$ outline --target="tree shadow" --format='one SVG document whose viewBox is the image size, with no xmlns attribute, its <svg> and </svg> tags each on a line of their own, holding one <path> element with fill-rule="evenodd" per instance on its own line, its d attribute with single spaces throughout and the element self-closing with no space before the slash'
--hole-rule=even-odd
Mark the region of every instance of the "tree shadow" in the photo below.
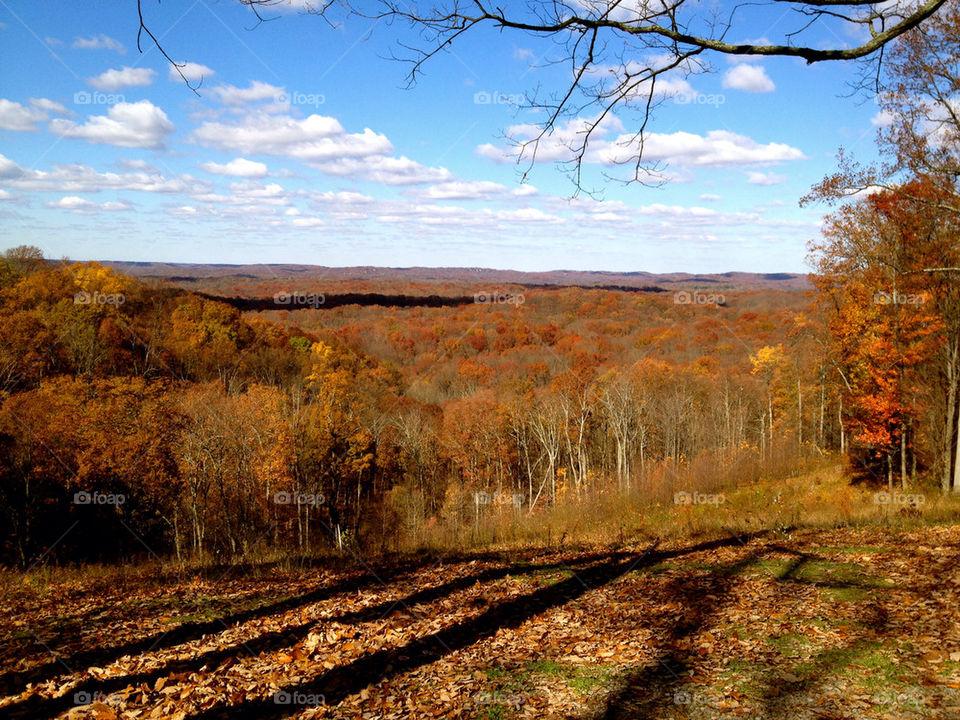
<svg viewBox="0 0 960 720">
<path fill-rule="evenodd" d="M 690 685 L 697 664 L 690 662 L 688 654 L 674 649 L 679 644 L 684 649 L 684 641 L 703 629 L 710 618 L 729 598 L 735 576 L 771 553 L 785 553 L 794 556 L 773 578 L 782 588 L 807 587 L 838 591 L 857 590 L 874 592 L 886 590 L 867 580 L 804 578 L 804 568 L 808 563 L 827 560 L 820 556 L 772 544 L 705 578 L 677 580 L 666 594 L 686 601 L 691 613 L 675 624 L 668 634 L 665 648 L 653 663 L 628 676 L 597 717 L 603 720 L 651 720 L 664 717 L 664 707 L 673 704 L 685 717 L 697 706 L 714 705 L 718 697 L 707 692 L 687 688 L 708 686 Z M 863 605 L 862 630 L 853 634 L 842 644 L 824 648 L 804 662 L 803 678 L 793 676 L 776 667 L 769 667 L 755 678 L 762 689 L 758 698 L 760 715 L 749 715 L 774 720 L 786 720 L 797 717 L 801 696 L 822 687 L 839 665 L 870 651 L 872 638 L 884 631 L 888 624 L 888 611 L 881 602 L 872 599 Z M 843 714 L 832 714 L 826 707 L 816 710 L 819 720 L 851 717 Z"/>
<path fill-rule="evenodd" d="M 651 663 L 627 675 L 597 717 L 606 720 L 657 720 L 663 716 L 663 705 L 671 703 L 682 706 L 700 702 L 701 698 L 683 689 L 690 680 L 689 674 L 692 668 L 684 650 L 687 641 L 705 627 L 723 605 L 736 581 L 734 576 L 769 552 L 768 548 L 749 552 L 746 556 L 706 576 L 678 578 L 663 591 L 664 596 L 682 602 L 685 612 L 668 630 L 664 648 Z"/>
<path fill-rule="evenodd" d="M 186 660 L 173 660 L 147 672 L 121 675 L 101 680 L 91 678 L 73 687 L 68 694 L 52 698 L 31 697 L 24 701 L 7 706 L 3 711 L 12 713 L 11 717 L 29 717 L 54 716 L 74 706 L 74 696 L 79 693 L 89 696 L 105 696 L 129 686 L 152 685 L 157 679 L 175 674 L 196 672 L 203 667 L 216 667 L 245 652 L 253 656 L 295 645 L 319 624 L 334 624 L 348 625 L 379 620 L 395 609 L 411 609 L 480 583 L 495 581 L 511 575 L 524 575 L 537 572 L 573 568 L 611 558 L 610 553 L 593 553 L 574 559 L 571 563 L 561 562 L 515 565 L 491 568 L 452 579 L 434 586 L 418 590 L 403 597 L 378 603 L 369 607 L 328 617 L 320 618 L 261 634 L 251 639 L 200 654 Z M 318 600 L 316 591 L 294 599 L 294 603 L 273 603 L 272 608 L 284 605 L 278 612 L 307 604 Z M 217 633 L 226 628 L 226 621 L 215 621 Z M 253 621 L 269 613 L 258 613 Z M 328 594 L 335 594 L 323 589 Z"/>
<path fill-rule="evenodd" d="M 867 616 L 861 620 L 863 627 L 860 632 L 852 633 L 847 641 L 839 645 L 824 648 L 805 662 L 804 677 L 776 675 L 770 671 L 760 678 L 764 688 L 761 699 L 763 718 L 771 720 L 797 717 L 801 696 L 823 688 L 840 666 L 846 666 L 855 659 L 869 651 L 873 642 L 870 637 L 881 633 L 887 627 L 889 614 L 886 608 L 874 600 L 863 605 Z M 805 554 L 797 565 L 777 580 L 781 582 L 798 586 L 808 586 L 828 590 L 859 590 L 876 592 L 883 589 L 869 583 L 848 580 L 832 581 L 813 580 L 799 577 L 804 564 L 812 560 L 824 560 L 818 556 Z M 849 717 L 838 712 L 834 713 L 826 707 L 818 709 L 818 719 L 827 720 Z"/>
<path fill-rule="evenodd" d="M 700 551 L 741 544 L 745 538 L 728 538 L 704 542 L 689 548 L 659 552 L 653 547 L 643 553 L 614 553 L 604 560 L 579 571 L 573 577 L 522 596 L 496 604 L 474 618 L 415 639 L 404 645 L 368 653 L 319 677 L 303 682 L 285 686 L 272 696 L 229 705 L 218 705 L 191 715 L 191 720 L 209 720 L 235 718 L 279 718 L 302 712 L 304 706 L 288 703 L 289 699 L 322 697 L 325 704 L 335 705 L 373 683 L 432 663 L 451 653 L 470 646 L 506 628 L 516 628 L 531 618 L 576 599 L 588 592 L 604 586 L 631 571 L 662 561 Z"/>
<path fill-rule="evenodd" d="M 94 665 L 98 666 L 107 665 L 124 656 L 164 649 L 197 639 L 208 634 L 222 632 L 225 628 L 321 601 L 340 594 L 361 590 L 381 582 L 392 581 L 421 569 L 432 562 L 431 557 L 418 560 L 378 566 L 369 570 L 365 570 L 355 577 L 330 584 L 300 595 L 242 610 L 208 620 L 183 623 L 169 630 L 115 645 L 81 650 L 21 671 L 8 671 L 0 675 L 0 693 L 11 694 L 18 692 L 28 683 L 41 683 L 61 675 Z M 259 566 L 238 565 L 228 567 L 217 579 L 222 579 L 236 567 L 240 573 Z M 75 627 L 81 627 L 84 619 L 78 618 Z"/>
</svg>

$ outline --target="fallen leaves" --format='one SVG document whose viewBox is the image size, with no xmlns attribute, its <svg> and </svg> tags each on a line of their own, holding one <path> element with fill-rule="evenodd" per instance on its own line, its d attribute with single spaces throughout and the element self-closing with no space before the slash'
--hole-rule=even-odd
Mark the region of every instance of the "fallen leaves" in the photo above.
<svg viewBox="0 0 960 720">
<path fill-rule="evenodd" d="M 72 589 L 62 595 L 58 610 L 72 622 L 95 616 L 100 633 L 87 630 L 59 643 L 53 635 L 43 641 L 60 651 L 66 666 L 44 664 L 48 655 L 34 653 L 37 676 L 0 699 L 0 712 L 14 717 L 185 718 L 208 712 L 229 717 L 234 708 L 261 708 L 267 717 L 391 718 L 420 717 L 610 718 L 739 716 L 764 711 L 772 717 L 848 717 L 855 706 L 857 717 L 939 717 L 960 699 L 960 641 L 956 617 L 959 585 L 951 581 L 960 560 L 960 529 L 928 528 L 896 537 L 877 529 L 800 532 L 789 540 L 761 538 L 695 547 L 669 546 L 613 575 L 586 587 L 587 568 L 617 567 L 621 559 L 583 552 L 529 554 L 514 566 L 508 558 L 447 562 L 340 592 L 358 579 L 356 573 L 310 573 L 202 583 L 211 596 L 231 598 L 214 618 L 188 621 L 177 636 L 162 622 L 182 588 L 173 583 L 141 598 L 128 586 L 126 607 L 136 607 L 143 622 L 138 626 L 97 598 Z M 10 627 L 49 628 L 49 620 L 25 609 Z M 100 637 L 98 663 L 76 663 L 89 642 Z M 278 692 L 314 700 L 278 707 L 272 699 Z M 842 545 L 881 548 L 883 552 L 842 552 Z M 508 604 L 512 613 L 499 625 L 488 623 Z M 15 641 L 7 637 L 1 657 L 11 657 Z M 904 691 L 879 698 L 876 688 Z M 30 668 L 8 663 L 1 673 Z"/>
</svg>

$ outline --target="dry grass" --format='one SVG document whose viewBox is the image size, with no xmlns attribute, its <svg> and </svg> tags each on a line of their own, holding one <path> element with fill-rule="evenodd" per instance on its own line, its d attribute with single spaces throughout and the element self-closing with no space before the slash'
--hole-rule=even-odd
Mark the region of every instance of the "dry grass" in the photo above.
<svg viewBox="0 0 960 720">
<path fill-rule="evenodd" d="M 426 549 L 440 551 L 458 548 L 491 548 L 502 549 L 566 545 L 606 545 L 640 539 L 678 539 L 805 527 L 820 528 L 878 525 L 901 528 L 956 522 L 960 517 L 960 496 L 941 496 L 938 490 L 923 487 L 889 494 L 876 488 L 851 485 L 838 456 L 816 456 L 763 468 L 748 462 L 734 463 L 718 474 L 715 462 L 693 462 L 679 469 L 663 465 L 650 471 L 631 491 L 607 490 L 579 500 L 569 498 L 552 508 L 531 513 L 509 506 L 490 508 L 485 516 L 457 527 L 438 525 L 420 530 L 401 546 L 405 552 Z"/>
<path fill-rule="evenodd" d="M 457 524 L 435 523 L 410 530 L 392 549 L 401 555 L 429 553 L 443 555 L 462 551 L 601 547 L 655 539 L 680 540 L 793 529 L 874 526 L 904 529 L 940 524 L 955 524 L 960 518 L 960 495 L 941 496 L 936 487 L 899 491 L 887 503 L 877 489 L 851 485 L 838 456 L 814 456 L 760 464 L 747 457 L 728 463 L 725 471 L 718 471 L 714 459 L 701 458 L 677 467 L 664 464 L 650 468 L 631 490 L 608 489 L 577 500 L 572 493 L 555 506 L 528 512 L 525 506 L 491 506 L 478 518 L 469 515 Z M 182 563 L 171 559 L 120 565 L 55 566 L 41 563 L 27 571 L 0 569 L 0 581 L 5 587 L 18 586 L 42 599 L 49 588 L 89 587 L 91 582 L 109 585 L 136 585 L 213 572 L 216 562 L 200 559 Z M 354 567 L 360 560 L 387 559 L 382 547 L 359 548 L 351 545 L 339 551 L 326 550 L 298 557 L 267 552 L 241 559 L 250 572 L 296 572 L 321 559 L 326 566 Z"/>
</svg>

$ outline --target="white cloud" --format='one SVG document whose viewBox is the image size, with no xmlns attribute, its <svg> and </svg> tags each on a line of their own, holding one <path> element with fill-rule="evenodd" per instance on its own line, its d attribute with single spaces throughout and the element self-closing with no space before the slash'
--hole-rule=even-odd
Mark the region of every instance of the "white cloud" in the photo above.
<svg viewBox="0 0 960 720">
<path fill-rule="evenodd" d="M 154 70 L 146 68 L 133 68 L 124 66 L 120 69 L 110 69 L 98 76 L 88 79 L 88 84 L 97 89 L 104 91 L 113 91 L 128 87 L 142 87 L 151 85 L 156 74 Z"/>
<path fill-rule="evenodd" d="M 114 51 L 120 54 L 126 54 L 126 47 L 119 41 L 106 35 L 101 34 L 96 36 L 92 36 L 88 38 L 76 38 L 71 46 L 75 49 L 106 49 Z"/>
<path fill-rule="evenodd" d="M 290 117 L 256 114 L 247 117 L 242 123 L 236 125 L 217 122 L 204 122 L 194 133 L 194 138 L 200 142 L 224 150 L 235 150 L 245 154 L 261 154 L 283 156 L 310 162 L 326 161 L 344 157 L 355 157 L 392 152 L 392 146 L 386 138 L 367 129 L 362 134 L 347 134 L 336 118 L 315 115 L 299 120 Z"/>
<path fill-rule="evenodd" d="M 750 184 L 762 186 L 771 186 L 781 184 L 788 180 L 787 176 L 773 173 L 752 172 L 748 172 L 748 181 Z"/>
<path fill-rule="evenodd" d="M 479 230 L 493 230 L 514 229 L 518 226 L 540 227 L 564 222 L 563 218 L 557 215 L 545 212 L 539 208 L 527 207 L 512 209 L 468 209 L 463 207 L 431 204 L 422 204 L 412 205 L 394 202 L 383 202 L 372 212 L 378 222 L 388 224 L 409 224 L 413 227 L 469 227 Z"/>
<path fill-rule="evenodd" d="M 729 69 L 723 76 L 722 83 L 724 88 L 740 90 L 753 93 L 763 93 L 775 91 L 775 84 L 767 75 L 765 70 L 762 66 L 740 63 Z"/>
<path fill-rule="evenodd" d="M 696 229 L 699 239 L 703 239 L 702 231 L 722 228 L 732 228 L 765 224 L 760 213 L 724 212 L 716 209 L 699 206 L 685 206 L 654 203 L 633 209 L 635 214 L 653 221 L 653 227 L 671 232 Z"/>
<path fill-rule="evenodd" d="M 143 100 L 135 103 L 119 103 L 109 108 L 107 116 L 90 116 L 83 125 L 63 119 L 55 119 L 50 122 L 49 129 L 55 134 L 68 138 L 83 139 L 94 144 L 107 144 L 120 147 L 137 148 L 162 148 L 166 138 L 174 129 L 174 125 L 162 110 L 147 100 Z"/>
<path fill-rule="evenodd" d="M 80 164 L 55 165 L 49 172 L 25 168 L 0 153 L 0 184 L 22 190 L 45 192 L 90 193 L 105 190 L 119 190 L 164 193 L 196 193 L 210 191 L 210 183 L 200 181 L 188 175 L 183 175 L 172 178 L 164 178 L 159 172 L 101 173 L 89 166 Z"/>
<path fill-rule="evenodd" d="M 157 174 L 161 173 L 158 168 L 147 161 L 142 159 L 122 158 L 116 161 L 117 166 L 125 170 L 139 170 L 148 171 Z"/>
<path fill-rule="evenodd" d="M 215 71 L 208 67 L 202 64 L 191 62 L 178 63 L 179 68 L 172 65 L 169 68 L 168 76 L 170 80 L 182 81 L 181 74 L 191 83 L 197 82 L 215 75 Z"/>
<path fill-rule="evenodd" d="M 292 11 L 299 11 L 308 12 L 315 10 L 324 6 L 323 0 L 275 0 L 269 5 L 272 9 Z"/>
<path fill-rule="evenodd" d="M 505 148 L 496 146 L 491 143 L 485 143 L 476 147 L 475 154 L 479 156 L 493 161 L 499 163 L 516 162 L 516 154 L 513 148 Z"/>
<path fill-rule="evenodd" d="M 514 222 L 529 223 L 562 223 L 563 219 L 555 215 L 548 214 L 537 208 L 521 208 L 514 210 L 505 210 L 495 211 L 494 216 L 499 220 L 514 223 Z"/>
<path fill-rule="evenodd" d="M 369 156 L 358 160 L 348 159 L 341 162 L 317 165 L 319 169 L 334 175 L 342 174 L 359 176 L 370 181 L 391 185 L 409 185 L 445 182 L 453 179 L 453 175 L 445 168 L 428 167 L 406 157 Z"/>
<path fill-rule="evenodd" d="M 798 149 L 782 143 L 761 144 L 748 137 L 724 130 L 712 130 L 704 136 L 683 132 L 668 134 L 651 133 L 645 140 L 644 155 L 647 160 L 663 160 L 673 164 L 697 167 L 711 167 L 774 163 L 805 158 L 803 153 Z M 618 139 L 618 147 L 623 147 L 625 142 L 632 142 L 632 135 Z"/>
<path fill-rule="evenodd" d="M 181 218 L 186 218 L 195 217 L 200 214 L 196 207 L 185 205 L 166 209 L 166 212 L 171 215 Z"/>
<path fill-rule="evenodd" d="M 800 150 L 781 143 L 761 144 L 748 137 L 724 130 L 713 130 L 704 135 L 681 131 L 669 134 L 657 133 L 645 133 L 642 149 L 644 160 L 648 162 L 662 161 L 680 167 L 719 167 L 743 165 L 769 164 L 805 158 Z M 608 166 L 632 161 L 641 149 L 634 132 L 623 132 L 623 125 L 618 119 L 610 117 L 595 127 L 584 161 Z M 536 149 L 537 161 L 561 161 L 571 159 L 574 147 L 582 142 L 589 120 L 578 118 L 567 122 L 542 139 Z M 514 161 L 522 152 L 527 159 L 532 151 L 532 144 L 523 149 L 522 143 L 534 139 L 541 128 L 528 124 L 509 127 L 506 134 L 518 145 L 507 150 L 488 144 L 479 146 L 476 151 L 478 155 L 500 162 Z M 612 132 L 621 132 L 615 137 L 608 139 Z"/>
<path fill-rule="evenodd" d="M 251 181 L 237 182 L 230 185 L 231 195 L 209 192 L 198 193 L 191 196 L 195 200 L 199 202 L 227 205 L 238 205 L 247 207 L 260 206 L 291 206 L 291 200 L 287 197 L 288 193 L 283 187 L 275 183 L 264 185 Z"/>
<path fill-rule="evenodd" d="M 455 180 L 448 182 L 431 186 L 416 194 L 421 197 L 434 200 L 465 199 L 479 199 L 495 195 L 506 193 L 509 188 L 499 183 L 488 181 L 461 181 Z"/>
<path fill-rule="evenodd" d="M 63 42 L 59 39 L 55 37 L 49 36 L 44 37 L 44 41 L 47 45 L 51 47 L 55 47 L 62 46 Z"/>
<path fill-rule="evenodd" d="M 895 120 L 895 116 L 887 110 L 879 110 L 871 119 L 871 124 L 876 127 L 888 127 L 892 125 Z"/>
<path fill-rule="evenodd" d="M 99 204 L 91 202 L 78 196 L 64 196 L 60 200 L 43 203 L 46 207 L 50 208 L 63 209 L 78 214 L 92 214 L 104 211 L 126 211 L 132 209 L 132 205 L 124 201 L 112 201 Z"/>
<path fill-rule="evenodd" d="M 0 154 L 0 180 L 7 180 L 17 178 L 22 176 L 28 171 L 4 155 Z"/>
<path fill-rule="evenodd" d="M 311 193 L 310 196 L 316 203 L 343 205 L 349 205 L 368 204 L 374 202 L 374 198 L 368 195 L 351 191 L 324 191 Z"/>
<path fill-rule="evenodd" d="M 719 202 L 722 198 L 719 194 L 707 193 L 699 196 L 700 201 L 713 202 Z"/>
<path fill-rule="evenodd" d="M 30 98 L 29 102 L 33 107 L 48 113 L 65 115 L 70 113 L 63 104 L 46 98 Z"/>
<path fill-rule="evenodd" d="M 610 97 L 622 96 L 626 102 L 640 107 L 646 104 L 652 89 L 655 98 L 676 98 L 682 100 L 693 101 L 698 94 L 686 78 L 686 76 L 703 72 L 705 67 L 698 61 L 689 58 L 675 67 L 676 57 L 669 54 L 650 54 L 643 60 L 629 60 L 619 64 L 607 64 L 595 66 L 588 71 Z M 656 80 L 653 85 L 650 78 L 656 73 Z"/>
<path fill-rule="evenodd" d="M 0 99 L 0 128 L 20 132 L 37 132 L 37 124 L 48 119 L 47 113 L 40 109 L 25 107 L 19 103 L 4 99 Z"/>
<path fill-rule="evenodd" d="M 603 16 L 618 22 L 629 22 L 644 18 L 654 17 L 658 13 L 665 12 L 664 0 L 573 0 L 572 5 L 580 8 L 579 12 L 588 16 L 598 17 Z"/>
<path fill-rule="evenodd" d="M 297 217 L 292 220 L 291 223 L 294 227 L 304 227 L 308 228 L 325 226 L 326 222 L 319 218 L 311 217 Z"/>
<path fill-rule="evenodd" d="M 588 118 L 575 118 L 555 128 L 538 142 L 535 149 L 537 161 L 557 161 L 570 159 L 573 148 L 581 144 L 590 126 L 596 120 Z M 516 145 L 510 149 L 498 148 L 490 144 L 481 145 L 476 149 L 477 154 L 499 162 L 515 162 L 518 156 L 529 157 L 534 150 L 533 140 L 542 132 L 539 126 L 530 123 L 511 126 L 507 129 L 506 136 Z M 607 147 L 611 144 L 603 138 L 613 132 L 622 132 L 624 127 L 620 120 L 612 115 L 608 115 L 592 129 L 593 138 L 590 145 Z"/>
<path fill-rule="evenodd" d="M 38 130 L 37 124 L 49 119 L 49 114 L 68 114 L 67 110 L 61 103 L 45 98 L 29 98 L 30 107 L 5 99 L 0 99 L 0 129 L 24 132 L 34 132 Z"/>
<path fill-rule="evenodd" d="M 269 174 L 267 166 L 263 163 L 252 161 L 239 157 L 225 164 L 220 164 L 212 162 L 208 162 L 200 163 L 200 167 L 206 171 L 213 174 L 243 177 L 263 177 Z"/>
<path fill-rule="evenodd" d="M 217 94 L 221 102 L 228 105 L 238 105 L 261 100 L 270 100 L 281 103 L 286 89 L 282 86 L 275 86 L 259 81 L 252 81 L 246 89 L 227 84 L 219 85 L 212 88 L 213 92 Z"/>
<path fill-rule="evenodd" d="M 648 205 L 639 207 L 634 210 L 642 215 L 650 215 L 663 217 L 695 219 L 714 218 L 721 214 L 717 210 L 695 206 L 691 207 L 687 207 L 676 205 L 668 205 L 660 203 L 655 203 Z"/>
<path fill-rule="evenodd" d="M 256 113 L 247 116 L 239 125 L 219 122 L 204 122 L 193 134 L 194 139 L 203 144 L 225 151 L 286 157 L 302 161 L 328 174 L 339 177 L 353 177 L 391 185 L 404 185 L 445 182 L 454 178 L 445 168 L 431 168 L 404 157 L 392 157 L 393 147 L 386 137 L 367 128 L 361 133 L 348 133 L 334 117 L 311 115 L 301 120 L 286 116 L 276 116 L 264 113 Z"/>
</svg>

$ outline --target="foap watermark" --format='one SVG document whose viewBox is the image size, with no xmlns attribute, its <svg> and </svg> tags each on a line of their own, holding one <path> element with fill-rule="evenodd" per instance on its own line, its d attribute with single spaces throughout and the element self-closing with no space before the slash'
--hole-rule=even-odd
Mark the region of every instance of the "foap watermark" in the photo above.
<svg viewBox="0 0 960 720">
<path fill-rule="evenodd" d="M 118 705 L 123 701 L 123 697 L 118 694 L 108 694 L 98 691 L 78 691 L 73 694 L 73 700 L 74 704 L 80 706 L 95 703 L 101 703 L 109 705 Z"/>
<path fill-rule="evenodd" d="M 295 90 L 288 93 L 280 93 L 274 99 L 277 104 L 288 104 L 292 106 L 307 106 L 318 107 L 325 104 L 325 95 L 318 93 L 307 93 Z"/>
<path fill-rule="evenodd" d="M 713 505 L 718 506 L 725 502 L 725 497 L 722 493 L 716 494 L 711 494 L 696 492 L 679 491 L 674 494 L 674 504 L 679 505 Z"/>
<path fill-rule="evenodd" d="M 288 292 L 281 291 L 274 294 L 273 299 L 275 304 L 280 305 L 287 305 L 302 308 L 311 308 L 315 309 L 325 304 L 325 295 L 322 293 L 309 293 L 300 291 Z"/>
<path fill-rule="evenodd" d="M 922 694 L 919 690 L 910 688 L 902 691 L 883 691 L 875 693 L 871 698 L 872 702 L 876 705 L 885 706 L 895 706 L 900 707 L 911 706 L 918 707 L 924 705 L 924 699 Z"/>
<path fill-rule="evenodd" d="M 325 495 L 318 493 L 308 493 L 290 492 L 282 491 L 274 494 L 274 503 L 281 505 L 288 505 L 309 506 L 316 507 L 325 503 Z"/>
<path fill-rule="evenodd" d="M 926 293 L 903 293 L 895 290 L 891 293 L 880 291 L 876 292 L 873 297 L 874 304 L 889 305 L 921 305 L 927 302 L 927 297 Z"/>
<path fill-rule="evenodd" d="M 674 104 L 686 105 L 711 106 L 717 108 L 725 103 L 725 94 L 719 94 L 687 93 L 683 93 L 674 97 Z"/>
<path fill-rule="evenodd" d="M 114 493 L 103 493 L 96 491 L 92 492 L 82 491 L 74 493 L 73 504 L 78 505 L 116 506 L 123 505 L 126 499 L 124 494 Z"/>
<path fill-rule="evenodd" d="M 525 496 L 521 493 L 508 493 L 499 491 L 492 493 L 482 491 L 474 493 L 474 502 L 478 505 L 489 505 L 491 504 L 500 506 L 507 505 L 512 505 L 518 507 L 524 504 Z"/>
<path fill-rule="evenodd" d="M 516 294 L 496 292 L 481 292 L 474 294 L 474 302 L 478 304 L 503 304 L 514 305 L 516 308 L 525 303 L 525 296 L 522 294 Z"/>
<path fill-rule="evenodd" d="M 676 690 L 672 696 L 672 700 L 675 705 L 682 706 L 699 706 L 718 707 L 723 698 L 715 693 L 705 692 L 692 692 L 684 690 Z"/>
<path fill-rule="evenodd" d="M 108 305 L 119 306 L 125 302 L 125 296 L 120 293 L 102 293 L 95 290 L 93 293 L 82 291 L 75 294 L 73 298 L 74 304 L 83 305 Z"/>
<path fill-rule="evenodd" d="M 476 705 L 501 705 L 515 709 L 520 707 L 527 703 L 530 699 L 527 694 L 520 692 L 506 692 L 496 690 L 492 691 L 482 691 L 477 693 L 474 697 L 474 701 Z"/>
<path fill-rule="evenodd" d="M 481 105 L 500 105 L 519 106 L 525 102 L 525 96 L 521 93 L 505 94 L 495 90 L 491 91 L 482 90 L 474 93 L 473 100 L 474 104 Z"/>
<path fill-rule="evenodd" d="M 912 494 L 896 492 L 880 491 L 874 494 L 873 502 L 877 505 L 894 505 L 919 506 L 925 503 L 925 495 L 920 493 Z"/>
<path fill-rule="evenodd" d="M 283 691 L 278 691 L 273 694 L 273 702 L 277 705 L 285 705 L 308 706 L 317 707 L 325 704 L 325 697 L 323 694 L 307 693 L 296 691 L 291 692 Z"/>
<path fill-rule="evenodd" d="M 724 305 L 726 301 L 725 296 L 720 293 L 706 293 L 695 290 L 693 291 L 678 291 L 674 293 L 674 304 L 687 305 L 713 305 L 717 306 Z"/>
<path fill-rule="evenodd" d="M 116 93 L 92 92 L 84 90 L 74 93 L 73 100 L 74 104 L 79 105 L 114 105 L 126 102 L 125 95 Z"/>
</svg>

